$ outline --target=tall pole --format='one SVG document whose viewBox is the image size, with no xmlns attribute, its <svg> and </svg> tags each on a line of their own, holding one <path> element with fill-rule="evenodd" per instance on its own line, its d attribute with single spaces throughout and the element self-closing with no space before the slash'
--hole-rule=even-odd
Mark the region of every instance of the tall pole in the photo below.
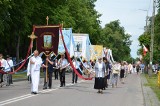
<svg viewBox="0 0 160 106">
<path fill-rule="evenodd" d="M 147 11 L 146 22 L 145 31 L 147 34 L 148 28 L 148 9 Z"/>
<path fill-rule="evenodd" d="M 148 74 L 150 75 L 148 76 L 152 76 L 152 70 L 153 56 L 153 52 L 154 38 L 154 24 L 155 12 L 156 4 L 156 0 L 153 0 L 153 10 L 151 22 L 151 36 L 150 49 L 150 69 Z"/>
<path fill-rule="evenodd" d="M 46 70 L 46 76 L 45 76 L 46 78 L 45 83 L 46 81 L 45 86 L 45 88 L 48 84 L 47 85 L 48 81 L 48 61 L 46 60 L 45 59 L 46 63 L 46 67 L 47 65 Z M 48 25 L 49 17 L 47 15 L 46 19 L 46 23 L 48 27 Z M 46 54 L 46 59 L 50 57 L 48 56 L 50 55 Z"/>
<path fill-rule="evenodd" d="M 148 30 L 148 10 L 144 9 L 140 9 L 138 10 L 145 11 L 147 12 L 146 19 L 146 24 L 144 28 L 144 31 L 147 32 Z"/>
</svg>

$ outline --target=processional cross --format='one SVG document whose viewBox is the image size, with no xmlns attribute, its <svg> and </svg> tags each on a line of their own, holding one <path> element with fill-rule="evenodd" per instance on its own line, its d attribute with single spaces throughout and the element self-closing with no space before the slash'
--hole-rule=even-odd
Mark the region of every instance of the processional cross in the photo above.
<svg viewBox="0 0 160 106">
<path fill-rule="evenodd" d="M 47 24 L 48 26 L 49 17 L 47 15 L 46 20 L 47 20 Z"/>
</svg>

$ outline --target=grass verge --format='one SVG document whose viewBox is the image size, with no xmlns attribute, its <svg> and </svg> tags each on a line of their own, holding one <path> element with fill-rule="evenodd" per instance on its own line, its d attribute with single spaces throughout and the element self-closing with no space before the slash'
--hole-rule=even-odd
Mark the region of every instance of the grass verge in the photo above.
<svg viewBox="0 0 160 106">
<path fill-rule="evenodd" d="M 150 86 L 153 91 L 154 91 L 157 96 L 160 102 L 160 87 L 158 87 L 158 76 L 154 74 L 154 75 L 151 76 L 153 77 L 149 77 L 148 74 L 145 74 L 145 76 L 148 82 L 148 83 L 144 85 L 146 86 Z"/>
<path fill-rule="evenodd" d="M 27 76 L 27 72 L 24 72 L 20 71 L 16 73 L 12 75 L 12 76 L 14 80 L 21 79 L 27 79 L 28 77 Z M 42 71 L 40 73 L 41 78 L 42 77 L 44 76 L 44 75 Z M 22 73 L 21 74 L 21 72 L 22 72 Z"/>
</svg>

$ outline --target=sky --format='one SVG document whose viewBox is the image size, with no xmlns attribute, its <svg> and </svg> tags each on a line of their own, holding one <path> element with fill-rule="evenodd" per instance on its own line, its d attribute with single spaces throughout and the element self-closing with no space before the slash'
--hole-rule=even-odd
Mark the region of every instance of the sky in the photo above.
<svg viewBox="0 0 160 106">
<path fill-rule="evenodd" d="M 140 47 L 139 46 L 138 38 L 142 33 L 143 35 L 144 29 L 145 24 L 146 26 L 146 22 L 147 10 L 148 12 L 148 16 L 151 16 L 152 14 L 152 8 L 153 0 L 96 0 L 98 1 L 94 4 L 96 5 L 95 9 L 102 15 L 99 19 L 101 22 L 101 26 L 104 27 L 105 25 L 106 24 L 112 22 L 110 21 L 120 20 L 121 26 L 124 27 L 126 33 L 128 33 L 132 35 L 131 39 L 132 41 L 132 45 L 130 46 L 131 50 L 131 56 L 134 58 L 138 57 L 137 52 L 137 51 Z"/>
</svg>

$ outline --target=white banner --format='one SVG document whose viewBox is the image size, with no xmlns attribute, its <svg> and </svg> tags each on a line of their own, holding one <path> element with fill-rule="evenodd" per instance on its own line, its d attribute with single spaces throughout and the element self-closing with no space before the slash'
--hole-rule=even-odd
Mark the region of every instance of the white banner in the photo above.
<svg viewBox="0 0 160 106">
<path fill-rule="evenodd" d="M 89 35 L 87 34 L 83 34 L 73 33 L 73 37 L 70 48 L 71 52 L 70 50 L 70 55 L 73 56 L 74 55 L 76 57 L 81 57 L 82 55 L 83 59 L 90 60 L 90 46 Z"/>
</svg>

